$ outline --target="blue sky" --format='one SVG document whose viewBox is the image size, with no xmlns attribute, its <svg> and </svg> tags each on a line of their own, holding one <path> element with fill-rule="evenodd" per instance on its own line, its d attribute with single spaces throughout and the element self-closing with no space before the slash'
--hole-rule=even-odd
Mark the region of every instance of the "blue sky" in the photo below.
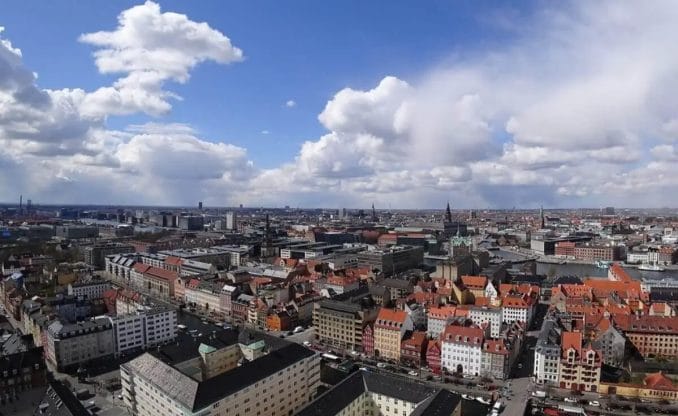
<svg viewBox="0 0 678 416">
<path fill-rule="evenodd" d="M 4 3 L 0 24 L 10 72 L 0 72 L 0 93 L 12 98 L 0 120 L 0 166 L 7 172 L 0 180 L 1 199 L 12 200 L 15 193 L 33 194 L 36 201 L 125 203 L 190 204 L 199 199 L 215 205 L 371 206 L 436 207 L 451 199 L 456 207 L 553 206 L 672 205 L 674 146 L 678 125 L 672 92 L 676 89 L 671 41 L 678 33 L 670 19 L 678 14 L 672 2 L 656 1 L 650 12 L 630 2 L 509 3 L 484 1 L 378 2 L 286 2 L 160 1 L 154 3 L 95 1 L 11 1 Z M 47 97 L 49 104 L 19 98 L 26 89 Z M 50 180 L 25 168 L 35 162 L 51 172 Z M 113 55 L 113 59 L 101 63 L 96 54 Z M 183 45 L 167 52 L 164 42 Z M 119 16 L 128 16 L 128 23 L 119 23 Z M 150 75 L 150 85 L 139 80 Z"/>
<path fill-rule="evenodd" d="M 228 66 L 206 63 L 196 68 L 187 84 L 171 84 L 168 88 L 184 97 L 184 102 L 174 102 L 171 114 L 156 118 L 143 115 L 110 119 L 110 126 L 116 128 L 148 120 L 190 123 L 205 136 L 247 147 L 253 160 L 263 167 L 273 167 L 294 157 L 301 143 L 319 136 L 326 130 L 317 120 L 317 115 L 335 92 L 345 87 L 369 89 L 386 75 L 396 75 L 404 79 L 415 79 L 425 70 L 455 56 L 499 44 L 514 34 L 505 30 L 494 18 L 504 14 L 515 16 L 530 12 L 526 2 L 521 11 L 490 2 L 466 1 L 459 2 L 435 1 L 424 7 L 412 7 L 411 1 L 375 2 L 354 1 L 338 2 L 297 1 L 293 2 L 263 1 L 254 5 L 247 1 L 230 2 L 208 1 L 200 2 L 158 1 L 163 10 L 186 14 L 193 20 L 206 23 L 225 34 L 245 52 L 246 60 L 242 64 Z M 3 22 L 5 33 L 24 54 L 26 65 L 39 74 L 39 86 L 47 88 L 78 87 L 91 90 L 111 82 L 116 77 L 99 74 L 91 58 L 92 48 L 76 41 L 81 34 L 114 27 L 119 12 L 140 2 L 124 1 L 115 2 L 97 0 L 85 2 L 10 1 L 3 6 Z M 290 98 L 297 104 L 293 109 L 284 105 Z"/>
</svg>

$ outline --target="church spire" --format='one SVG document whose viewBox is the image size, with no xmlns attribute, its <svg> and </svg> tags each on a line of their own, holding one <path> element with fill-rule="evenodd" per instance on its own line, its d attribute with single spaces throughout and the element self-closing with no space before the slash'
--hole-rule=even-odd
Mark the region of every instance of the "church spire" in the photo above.
<svg viewBox="0 0 678 416">
<path fill-rule="evenodd" d="M 446 222 L 452 222 L 452 218 L 450 206 L 449 200 L 447 203 L 446 212 Z"/>
<path fill-rule="evenodd" d="M 541 229 L 544 229 L 545 227 L 545 220 L 543 206 L 542 204 L 540 207 L 540 219 Z"/>
</svg>

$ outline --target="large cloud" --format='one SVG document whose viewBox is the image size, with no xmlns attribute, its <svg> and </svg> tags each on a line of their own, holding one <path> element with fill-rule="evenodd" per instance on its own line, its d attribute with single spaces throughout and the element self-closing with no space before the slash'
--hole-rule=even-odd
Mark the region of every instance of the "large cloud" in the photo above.
<svg viewBox="0 0 678 416">
<path fill-rule="evenodd" d="M 303 144 L 294 164 L 284 167 L 285 175 L 271 173 L 281 190 L 290 188 L 296 180 L 303 180 L 311 206 L 316 195 L 330 191 L 372 198 L 387 194 L 389 199 L 405 206 L 422 206 L 417 199 L 436 191 L 441 202 L 449 198 L 461 205 L 477 203 L 479 195 L 483 205 L 499 206 L 518 205 L 510 193 L 511 188 L 529 205 L 541 200 L 564 206 L 611 203 L 638 205 L 648 200 L 637 196 L 649 192 L 662 192 L 674 186 L 672 161 L 676 161 L 675 147 L 658 142 L 678 138 L 678 55 L 674 46 L 678 33 L 678 7 L 674 2 L 658 1 L 651 5 L 613 1 L 604 2 L 575 2 L 560 10 L 544 9 L 520 25 L 522 32 L 514 34 L 515 41 L 494 50 L 462 54 L 409 83 L 395 77 L 385 77 L 374 89 L 361 91 L 348 88 L 338 92 L 318 118 L 331 133 Z"/>
<path fill-rule="evenodd" d="M 81 90 L 42 90 L 37 87 L 35 75 L 22 64 L 20 51 L 6 40 L 0 40 L 0 165 L 15 173 L 46 155 L 55 155 L 38 165 L 56 173 L 35 188 L 44 196 L 69 196 L 91 189 L 91 195 L 106 195 L 111 202 L 192 203 L 199 198 L 214 204 L 232 203 L 313 206 L 366 206 L 421 207 L 442 206 L 449 198 L 455 206 L 533 206 L 542 201 L 548 205 L 574 206 L 670 204 L 677 188 L 678 88 L 678 58 L 674 44 L 678 34 L 678 4 L 668 1 L 644 2 L 568 2 L 562 9 L 541 9 L 521 21 L 502 28 L 521 28 L 501 45 L 483 50 L 461 51 L 451 59 L 410 80 L 389 76 L 366 88 L 347 87 L 336 92 L 317 117 L 326 132 L 301 144 L 297 155 L 277 167 L 260 171 L 254 168 L 245 149 L 204 139 L 189 126 L 177 124 L 148 124 L 113 133 L 105 128 L 106 115 L 142 112 L 153 115 L 168 112 L 173 94 L 165 89 L 167 82 L 186 82 L 193 67 L 206 60 L 226 64 L 243 60 L 243 55 L 228 38 L 206 24 L 193 22 L 183 15 L 162 12 L 157 4 L 149 2 L 122 12 L 116 30 L 82 35 L 81 41 L 96 46 L 95 59 L 99 72 L 122 75 L 114 84 L 89 93 Z M 26 184 L 36 179 L 29 173 Z"/>
<path fill-rule="evenodd" d="M 115 31 L 103 31 L 81 35 L 80 41 L 100 48 L 94 53 L 96 65 L 102 74 L 126 74 L 112 86 L 101 88 L 87 96 L 83 108 L 86 113 L 95 115 L 126 114 L 140 111 L 155 115 L 166 113 L 171 107 L 167 99 L 176 95 L 162 89 L 167 80 L 183 83 L 188 80 L 190 70 L 198 64 L 209 60 L 224 64 L 241 61 L 243 57 L 242 51 L 233 45 L 228 37 L 206 24 L 192 21 L 185 15 L 169 12 L 162 12 L 158 3 L 148 2 L 123 11 L 118 18 L 118 26 Z"/>
</svg>

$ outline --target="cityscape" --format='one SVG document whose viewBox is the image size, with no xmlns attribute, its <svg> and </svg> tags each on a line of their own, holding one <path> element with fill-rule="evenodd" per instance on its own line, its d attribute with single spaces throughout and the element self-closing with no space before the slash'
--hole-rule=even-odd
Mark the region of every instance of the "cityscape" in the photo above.
<svg viewBox="0 0 678 416">
<path fill-rule="evenodd" d="M 298 2 L 58 1 L 7 2 L 0 17 L 0 416 L 459 416 L 678 415 L 678 173 L 675 41 L 678 34 L 678 4 L 671 2 L 519 2 L 512 6 L 490 2 Z"/>
</svg>

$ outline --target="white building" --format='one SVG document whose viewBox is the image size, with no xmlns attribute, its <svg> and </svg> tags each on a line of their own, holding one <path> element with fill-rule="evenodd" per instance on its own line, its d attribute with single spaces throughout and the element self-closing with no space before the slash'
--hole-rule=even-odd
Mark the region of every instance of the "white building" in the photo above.
<svg viewBox="0 0 678 416">
<path fill-rule="evenodd" d="M 111 288 L 110 282 L 99 280 L 94 280 L 87 282 L 81 282 L 73 283 L 68 285 L 68 294 L 81 299 L 86 299 L 90 300 L 103 298 L 103 293 L 107 290 Z"/>
<path fill-rule="evenodd" d="M 534 378 L 538 384 L 557 384 L 561 349 L 560 347 L 561 331 L 555 320 L 547 319 L 543 324 L 535 348 L 533 371 Z"/>
<path fill-rule="evenodd" d="M 452 321 L 454 321 L 456 308 L 451 306 L 445 306 L 440 308 L 434 307 L 429 308 L 427 315 L 427 334 L 432 338 L 437 338 Z"/>
<path fill-rule="evenodd" d="M 526 323 L 526 326 L 529 327 L 533 315 L 534 299 L 526 295 L 516 294 L 509 294 L 504 297 L 502 301 L 502 317 L 503 321 L 508 323 L 517 322 L 517 321 Z"/>
<path fill-rule="evenodd" d="M 234 211 L 230 211 L 226 213 L 226 229 L 231 230 L 235 230 L 237 227 L 237 215 Z"/>
<path fill-rule="evenodd" d="M 458 325 L 450 325 L 444 331 L 442 337 L 441 366 L 449 372 L 455 372 L 465 374 L 463 375 L 477 376 L 481 374 L 482 348 L 484 341 L 484 332 L 480 327 L 474 326 L 469 327 Z"/>
<path fill-rule="evenodd" d="M 502 309 L 483 306 L 481 307 L 473 307 L 469 309 L 468 318 L 472 320 L 474 324 L 479 326 L 484 323 L 488 323 L 490 326 L 490 336 L 493 338 L 498 338 L 501 330 L 501 325 L 503 321 L 502 316 Z"/>
<path fill-rule="evenodd" d="M 132 350 L 144 349 L 169 342 L 175 339 L 177 335 L 177 317 L 176 310 L 167 308 L 155 308 L 151 309 L 143 309 L 131 314 L 124 314 L 113 317 L 109 317 L 113 328 L 115 347 L 115 353 L 120 354 Z"/>
<path fill-rule="evenodd" d="M 310 402 L 315 394 L 320 381 L 320 355 L 297 344 L 291 344 L 270 352 L 250 362 L 246 362 L 239 366 L 230 366 L 222 372 L 207 374 L 202 370 L 212 355 L 231 350 L 228 346 L 224 347 L 221 340 L 214 339 L 212 343 L 218 347 L 202 343 L 194 355 L 184 354 L 184 361 L 170 362 L 156 358 L 155 354 L 147 353 L 121 366 L 121 376 L 123 399 L 134 415 L 145 416 L 181 415 L 240 416 L 285 416 L 294 414 Z"/>
<path fill-rule="evenodd" d="M 59 321 L 52 322 L 48 327 L 46 333 L 46 341 L 44 345 L 46 359 L 57 367 L 59 371 L 75 367 L 81 363 L 100 358 L 112 356 L 114 352 L 112 327 L 108 319 L 97 318 L 72 324 L 65 324 Z"/>
</svg>

